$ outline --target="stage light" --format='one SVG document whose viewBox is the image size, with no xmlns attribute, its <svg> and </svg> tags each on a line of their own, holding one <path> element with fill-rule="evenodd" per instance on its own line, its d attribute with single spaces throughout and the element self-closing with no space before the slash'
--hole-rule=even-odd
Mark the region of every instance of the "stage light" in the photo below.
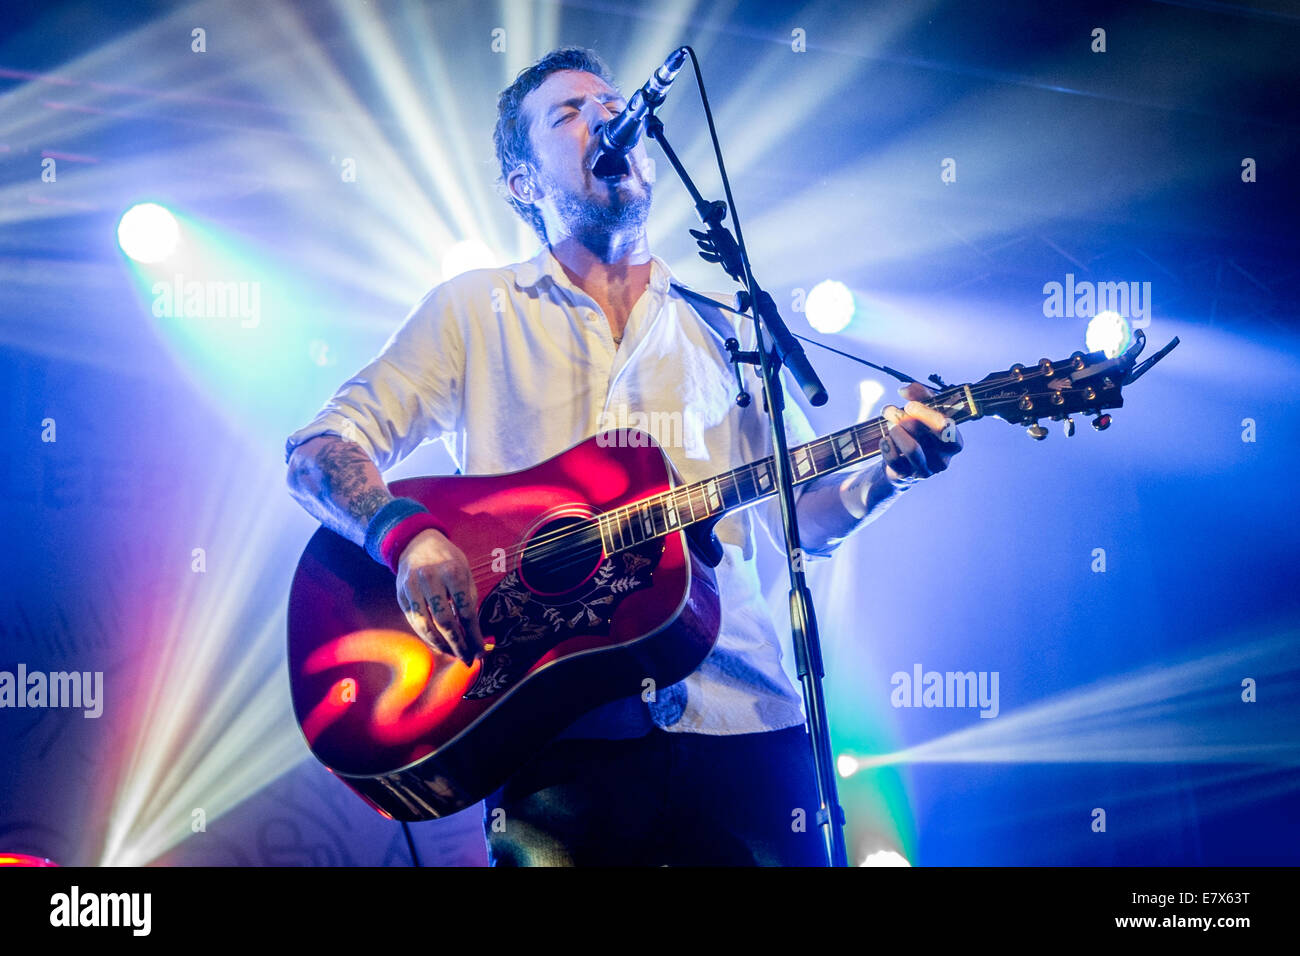
<svg viewBox="0 0 1300 956">
<path fill-rule="evenodd" d="M 1089 351 L 1102 351 L 1109 358 L 1114 358 L 1127 349 L 1133 338 L 1131 325 L 1128 320 L 1115 312 L 1108 310 L 1097 314 L 1089 322 L 1086 334 L 1086 346 Z"/>
<path fill-rule="evenodd" d="M 87 828 L 85 852 L 97 866 L 142 866 L 158 859 L 184 840 L 212 830 L 214 822 L 309 757 L 296 723 L 282 676 L 286 611 L 282 602 L 253 601 L 272 558 L 292 534 L 289 516 L 269 497 L 241 504 L 235 470 L 257 488 L 284 477 L 273 461 L 250 466 L 244 455 L 235 455 L 240 466 L 223 464 L 211 473 L 215 491 L 183 522 L 158 521 L 151 529 L 151 540 L 164 553 L 199 544 L 208 555 L 222 554 L 222 587 L 175 587 L 164 607 L 139 600 L 123 608 L 123 629 L 148 636 L 151 662 L 138 670 L 139 693 L 121 701 L 114 719 L 118 731 L 108 764 L 116 767 L 102 824 Z M 196 580 L 213 572 L 209 564 Z"/>
<path fill-rule="evenodd" d="M 442 261 L 442 277 L 445 281 L 470 270 L 493 267 L 497 265 L 496 257 L 490 248 L 481 240 L 470 239 L 460 241 L 451 246 L 444 255 Z"/>
<path fill-rule="evenodd" d="M 833 280 L 825 280 L 815 285 L 808 295 L 805 305 L 807 318 L 811 326 L 819 332 L 831 334 L 841 331 L 849 324 L 855 313 L 855 304 L 853 294 L 843 283 Z"/>
<path fill-rule="evenodd" d="M 859 384 L 860 403 L 858 417 L 859 422 L 866 421 L 884 396 L 885 388 L 880 382 L 873 379 L 864 379 Z"/>
<path fill-rule="evenodd" d="M 0 867 L 56 867 L 60 865 L 47 858 L 27 854 L 15 853 L 0 853 Z"/>
<path fill-rule="evenodd" d="M 855 773 L 893 765 L 928 763 L 1187 763 L 1254 764 L 1278 774 L 1287 774 L 1287 787 L 1296 788 L 1300 783 L 1289 770 L 1300 764 L 1300 732 L 1267 737 L 1251 717 L 1230 721 L 1222 718 L 1221 674 L 1244 672 L 1258 678 L 1288 673 L 1294 666 L 1295 631 L 1276 637 L 1234 641 L 1229 648 L 1155 668 L 1112 677 L 1009 712 L 891 754 L 861 754 L 855 757 Z"/>
<path fill-rule="evenodd" d="M 870 866 L 893 867 L 911 867 L 910 862 L 903 856 L 892 850 L 880 850 L 869 854 L 859 865 L 866 867 Z"/>
<path fill-rule="evenodd" d="M 852 776 L 858 768 L 858 762 L 855 757 L 845 754 L 841 754 L 837 760 L 837 770 L 840 776 L 846 778 Z"/>
<path fill-rule="evenodd" d="M 131 206 L 122 216 L 117 227 L 118 242 L 123 252 L 136 261 L 147 264 L 163 261 L 174 252 L 179 240 L 179 227 L 172 213 L 156 203 L 142 203 Z"/>
</svg>

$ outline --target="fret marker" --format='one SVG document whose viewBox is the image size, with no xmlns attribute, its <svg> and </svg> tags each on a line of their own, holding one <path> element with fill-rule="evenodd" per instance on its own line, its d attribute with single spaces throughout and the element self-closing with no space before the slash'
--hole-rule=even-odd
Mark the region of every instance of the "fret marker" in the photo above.
<svg viewBox="0 0 1300 956">
<path fill-rule="evenodd" d="M 766 490 L 771 486 L 773 481 L 770 469 L 765 463 L 762 469 L 758 476 L 759 489 Z"/>
<path fill-rule="evenodd" d="M 710 480 L 706 486 L 706 498 L 711 509 L 721 507 L 721 499 L 716 480 Z"/>
<path fill-rule="evenodd" d="M 796 455 L 796 470 L 800 476 L 808 475 L 812 468 L 812 463 L 807 449 L 800 449 Z"/>
<path fill-rule="evenodd" d="M 678 517 L 676 503 L 669 498 L 666 508 L 666 513 L 667 523 L 669 527 L 675 527 L 678 523 Z"/>
</svg>

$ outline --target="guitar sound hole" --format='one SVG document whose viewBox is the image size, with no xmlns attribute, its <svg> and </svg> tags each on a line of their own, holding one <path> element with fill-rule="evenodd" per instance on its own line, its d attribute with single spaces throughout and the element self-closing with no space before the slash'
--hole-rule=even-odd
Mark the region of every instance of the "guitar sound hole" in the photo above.
<svg viewBox="0 0 1300 956">
<path fill-rule="evenodd" d="M 575 590 L 593 575 L 603 560 L 603 548 L 598 528 L 592 525 L 590 519 L 579 517 L 566 517 L 547 523 L 536 530 L 525 546 L 521 559 L 519 572 L 521 582 L 534 593 L 548 595 L 559 595 Z"/>
</svg>

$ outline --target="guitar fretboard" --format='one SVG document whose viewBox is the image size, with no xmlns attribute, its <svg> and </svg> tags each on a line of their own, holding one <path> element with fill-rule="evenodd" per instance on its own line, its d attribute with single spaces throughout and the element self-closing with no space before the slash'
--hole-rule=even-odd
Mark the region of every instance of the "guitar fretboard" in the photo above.
<svg viewBox="0 0 1300 956">
<path fill-rule="evenodd" d="M 775 456 L 769 456 L 708 479 L 680 486 L 598 515 L 598 520 L 604 552 L 611 554 L 762 501 L 776 494 Z M 788 450 L 793 481 L 797 485 L 880 456 L 879 445 L 889 426 L 887 419 L 879 416 Z M 958 424 L 980 416 L 967 386 L 946 389 L 925 402 Z"/>
</svg>

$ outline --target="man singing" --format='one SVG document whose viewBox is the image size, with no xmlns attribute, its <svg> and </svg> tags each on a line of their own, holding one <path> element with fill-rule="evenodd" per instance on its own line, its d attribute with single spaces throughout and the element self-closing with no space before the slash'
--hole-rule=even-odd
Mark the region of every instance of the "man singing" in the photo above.
<svg viewBox="0 0 1300 956">
<path fill-rule="evenodd" d="M 653 169 L 642 142 L 630 153 L 627 173 L 602 180 L 589 171 L 603 125 L 626 106 L 602 60 L 589 50 L 555 50 L 524 71 L 499 97 L 494 142 L 509 203 L 538 233 L 542 249 L 529 261 L 463 274 L 433 289 L 413 310 L 376 359 L 341 387 L 313 421 L 287 439 L 288 480 L 293 496 L 322 523 L 381 558 L 375 542 L 423 507 L 391 495 L 381 475 L 427 439 L 443 437 L 464 474 L 507 473 L 536 465 L 634 412 L 681 424 L 672 436 L 656 435 L 685 482 L 702 480 L 773 453 L 761 401 L 738 407 L 735 378 L 717 334 L 675 287 L 667 266 L 649 251 L 644 227 L 651 204 Z M 495 865 L 824 865 L 812 760 L 799 697 L 784 674 L 776 630 L 762 596 L 756 568 L 757 524 L 780 536 L 775 501 L 727 515 L 715 529 L 725 554 L 716 571 L 723 615 L 717 645 L 697 670 L 677 684 L 589 712 L 539 753 L 485 802 L 485 831 Z M 821 477 L 799 487 L 798 516 L 805 551 L 823 557 L 912 483 L 945 469 L 962 440 L 942 441 L 945 419 L 919 402 L 929 391 L 912 384 L 905 407 L 884 410 L 891 424 L 883 464 Z M 396 597 L 415 633 L 437 650 L 470 663 L 483 652 L 476 591 L 464 552 L 437 529 L 417 533 L 396 556 Z M 815 437 L 797 405 L 788 405 L 790 444 Z M 753 348 L 748 320 L 731 319 L 737 339 Z"/>
</svg>

